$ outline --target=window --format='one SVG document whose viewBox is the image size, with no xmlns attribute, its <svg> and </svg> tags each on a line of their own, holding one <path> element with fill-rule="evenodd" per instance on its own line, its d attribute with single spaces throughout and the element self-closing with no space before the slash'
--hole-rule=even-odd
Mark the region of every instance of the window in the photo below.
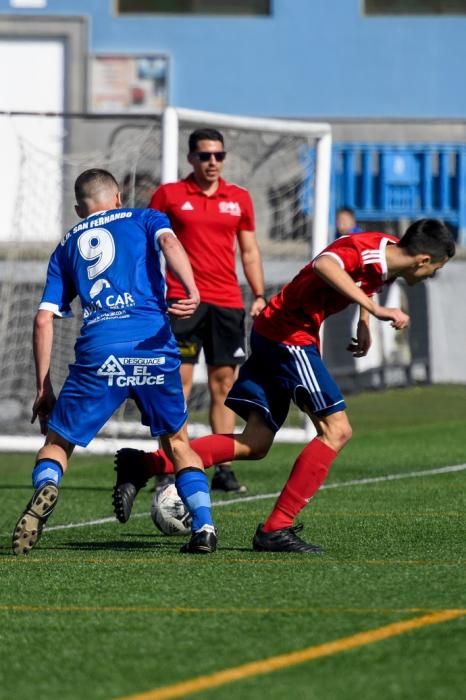
<svg viewBox="0 0 466 700">
<path fill-rule="evenodd" d="M 364 0 L 364 11 L 366 15 L 461 15 L 466 14 L 466 0 Z"/>
<path fill-rule="evenodd" d="M 235 15 L 243 16 L 248 15 L 270 15 L 271 0 L 116 0 L 116 7 L 118 15 L 133 14 L 160 14 Z"/>
</svg>

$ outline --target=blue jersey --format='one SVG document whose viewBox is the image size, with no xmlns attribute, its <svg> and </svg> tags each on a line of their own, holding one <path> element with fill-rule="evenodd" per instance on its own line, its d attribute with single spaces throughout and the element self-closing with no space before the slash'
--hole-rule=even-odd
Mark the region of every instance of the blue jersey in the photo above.
<svg viewBox="0 0 466 700">
<path fill-rule="evenodd" d="M 75 297 L 79 295 L 83 312 L 83 324 L 76 348 L 82 350 L 118 342 L 150 338 L 160 333 L 160 337 L 172 335 L 168 332 L 169 323 L 165 298 L 165 280 L 161 265 L 158 238 L 162 232 L 173 232 L 167 215 L 152 209 L 117 209 L 92 214 L 68 231 L 51 256 L 49 263 L 45 288 L 39 308 L 52 311 L 57 316 L 62 317 L 72 315 L 70 304 Z"/>
</svg>

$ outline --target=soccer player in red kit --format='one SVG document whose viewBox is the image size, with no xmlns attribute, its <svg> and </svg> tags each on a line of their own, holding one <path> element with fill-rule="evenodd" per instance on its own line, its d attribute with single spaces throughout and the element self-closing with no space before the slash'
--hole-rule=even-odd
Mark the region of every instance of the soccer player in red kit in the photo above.
<svg viewBox="0 0 466 700">
<path fill-rule="evenodd" d="M 251 337 L 251 352 L 226 400 L 227 405 L 247 421 L 242 435 L 214 435 L 192 441 L 191 445 L 207 467 L 219 460 L 261 459 L 268 453 L 276 433 L 286 419 L 291 400 L 310 417 L 318 434 L 298 455 L 287 481 L 268 518 L 257 529 L 253 539 L 253 548 L 257 551 L 277 551 L 321 554 L 323 550 L 319 545 L 307 543 L 298 534 L 303 527 L 295 525 L 295 518 L 322 485 L 335 458 L 351 437 L 352 431 L 346 412 L 344 398 L 321 358 L 319 348 L 319 330 L 324 319 L 357 302 L 360 312 L 356 335 L 346 348 L 356 357 L 366 356 L 371 343 L 369 316 L 388 322 L 396 329 L 407 328 L 410 318 L 403 310 L 379 305 L 371 297 L 398 276 L 411 286 L 433 276 L 456 253 L 453 235 L 442 222 L 432 219 L 423 219 L 412 224 L 401 239 L 387 234 L 372 232 L 340 237 L 325 249 L 274 296 L 255 321 Z M 138 473 L 147 479 L 151 473 L 172 471 L 171 464 L 161 450 L 153 454 L 139 452 Z"/>
</svg>

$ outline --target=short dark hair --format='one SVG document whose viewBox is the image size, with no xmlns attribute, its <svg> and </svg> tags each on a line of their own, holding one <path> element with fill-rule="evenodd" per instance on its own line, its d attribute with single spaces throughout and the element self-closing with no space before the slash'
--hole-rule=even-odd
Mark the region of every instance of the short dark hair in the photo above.
<svg viewBox="0 0 466 700">
<path fill-rule="evenodd" d="M 90 185 L 94 186 L 99 185 L 103 188 L 115 188 L 119 190 L 118 184 L 114 176 L 107 170 L 96 168 L 91 168 L 81 173 L 77 178 L 74 185 L 75 196 L 77 202 L 81 201 L 87 197 L 88 197 L 91 189 Z"/>
<path fill-rule="evenodd" d="M 351 207 L 347 205 L 346 205 L 339 207 L 336 212 L 337 215 L 341 213 L 346 213 L 350 215 L 355 219 L 356 219 L 355 210 Z"/>
<path fill-rule="evenodd" d="M 447 226 L 440 220 L 427 218 L 418 220 L 409 226 L 409 227 L 398 243 L 399 247 L 407 250 L 410 255 L 416 255 L 422 253 L 430 255 L 432 262 L 440 262 L 446 257 L 450 258 L 454 256 L 455 252 L 455 242 L 453 234 Z"/>
<path fill-rule="evenodd" d="M 190 134 L 188 143 L 189 147 L 189 152 L 191 153 L 195 151 L 197 147 L 198 142 L 202 140 L 220 141 L 224 146 L 224 139 L 222 134 L 218 130 L 210 128 L 202 128 L 194 131 Z"/>
</svg>

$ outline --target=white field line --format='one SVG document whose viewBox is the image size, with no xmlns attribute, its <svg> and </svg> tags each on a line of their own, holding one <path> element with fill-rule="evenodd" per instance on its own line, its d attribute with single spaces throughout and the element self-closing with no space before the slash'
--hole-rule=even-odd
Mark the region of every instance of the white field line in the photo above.
<svg viewBox="0 0 466 700">
<path fill-rule="evenodd" d="M 148 428 L 135 422 L 122 423 L 109 421 L 106 427 L 110 434 L 106 437 L 95 437 L 86 448 L 76 446 L 73 455 L 112 455 L 118 450 L 125 447 L 146 451 L 159 448 L 160 444 L 157 438 L 150 439 Z M 0 435 L 0 452 L 19 452 L 23 453 L 36 452 L 44 445 L 44 438 L 40 435 Z M 290 443 L 307 443 L 316 433 L 310 420 L 309 425 L 303 428 L 282 427 L 276 435 L 275 442 Z M 198 423 L 188 423 L 188 436 L 192 439 L 205 436 L 211 434 L 211 427 Z M 234 432 L 241 433 L 243 428 L 237 427 Z"/>
<path fill-rule="evenodd" d="M 378 477 L 366 478 L 341 482 L 336 482 L 322 486 L 321 489 L 330 489 L 369 485 L 384 482 L 404 479 L 447 474 L 466 470 L 466 464 L 463 464 L 426 470 L 387 475 Z M 267 494 L 260 494 L 252 496 L 246 496 L 225 500 L 212 502 L 213 507 L 229 506 L 235 504 L 276 498 L 280 492 Z M 78 523 L 72 523 L 47 527 L 47 532 L 70 529 L 116 522 L 115 516 Z M 134 518 L 148 517 L 149 513 L 146 512 L 142 513 L 136 513 L 130 517 Z"/>
</svg>

